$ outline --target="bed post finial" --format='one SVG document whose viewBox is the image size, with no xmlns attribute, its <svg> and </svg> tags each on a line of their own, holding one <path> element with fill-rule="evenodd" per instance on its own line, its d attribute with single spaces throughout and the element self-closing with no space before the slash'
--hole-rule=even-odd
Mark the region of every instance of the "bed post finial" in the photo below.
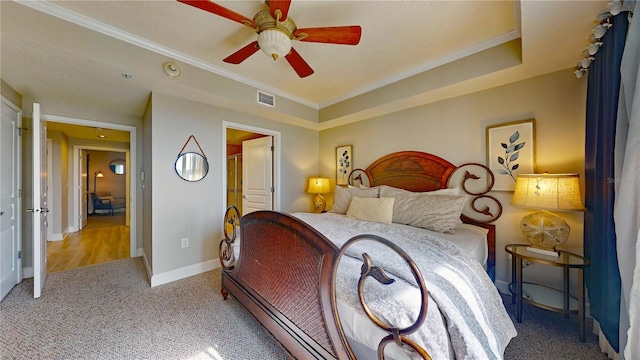
<svg viewBox="0 0 640 360">
<path fill-rule="evenodd" d="M 222 268 L 227 271 L 230 271 L 234 269 L 236 260 L 233 253 L 232 245 L 236 239 L 240 216 L 238 208 L 232 205 L 233 206 L 228 207 L 225 213 L 223 224 L 223 229 L 225 238 L 220 241 L 219 248 L 219 258 Z"/>
</svg>

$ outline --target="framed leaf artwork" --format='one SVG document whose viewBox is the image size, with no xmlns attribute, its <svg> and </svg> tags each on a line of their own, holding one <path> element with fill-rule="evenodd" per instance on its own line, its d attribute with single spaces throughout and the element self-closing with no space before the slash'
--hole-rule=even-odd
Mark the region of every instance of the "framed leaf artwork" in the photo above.
<svg viewBox="0 0 640 360">
<path fill-rule="evenodd" d="M 348 185 L 349 180 L 349 176 L 353 168 L 353 164 L 352 145 L 345 145 L 336 147 L 336 185 Z"/>
<path fill-rule="evenodd" d="M 515 191 L 515 185 L 517 174 L 529 174 L 535 172 L 535 119 L 513 122 L 490 126 L 486 128 L 487 165 L 494 174 L 495 178 L 495 182 L 493 190 L 504 191 Z"/>
</svg>

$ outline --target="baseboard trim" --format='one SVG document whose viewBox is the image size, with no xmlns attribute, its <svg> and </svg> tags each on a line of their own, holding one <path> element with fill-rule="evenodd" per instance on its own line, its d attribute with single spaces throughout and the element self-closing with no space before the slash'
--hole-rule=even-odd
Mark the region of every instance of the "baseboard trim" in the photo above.
<svg viewBox="0 0 640 360">
<path fill-rule="evenodd" d="M 502 280 L 496 280 L 495 283 L 496 287 L 501 294 L 507 295 L 511 295 L 510 291 L 509 290 L 509 282 Z"/>
<path fill-rule="evenodd" d="M 147 273 L 147 277 L 150 279 L 151 279 L 152 269 L 144 252 L 142 252 L 142 257 L 145 268 Z M 141 249 L 137 249 L 140 251 L 141 251 Z"/>
<path fill-rule="evenodd" d="M 68 229 L 67 231 L 63 231 L 62 233 L 56 233 L 52 234 L 48 241 L 61 241 L 65 239 L 68 235 L 69 233 Z"/>
<path fill-rule="evenodd" d="M 219 259 L 214 259 L 216 260 L 212 260 L 192 265 L 151 276 L 151 287 L 153 287 L 165 284 L 182 279 L 196 275 L 219 268 L 221 267 Z"/>
<path fill-rule="evenodd" d="M 32 278 L 34 275 L 34 271 L 33 267 L 27 267 L 23 268 L 23 279 L 26 278 Z"/>
</svg>

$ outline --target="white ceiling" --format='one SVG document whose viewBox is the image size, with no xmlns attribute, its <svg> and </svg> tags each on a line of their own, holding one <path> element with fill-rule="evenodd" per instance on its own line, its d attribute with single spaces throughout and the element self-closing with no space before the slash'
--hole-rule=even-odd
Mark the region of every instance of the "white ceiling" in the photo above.
<svg viewBox="0 0 640 360">
<path fill-rule="evenodd" d="M 521 37 L 521 61 L 519 65 L 495 69 L 450 83 L 407 94 L 404 101 L 397 100 L 382 110 L 361 111 L 369 117 L 467 93 L 573 67 L 581 57 L 597 14 L 606 6 L 606 1 L 324 1 L 293 0 L 289 13 L 299 28 L 350 25 L 362 25 L 362 40 L 357 46 L 294 42 L 294 47 L 316 72 L 301 80 L 284 59 L 274 61 L 260 51 L 239 65 L 226 64 L 221 60 L 257 38 L 256 34 L 238 23 L 184 4 L 171 1 L 0 1 L 1 29 L 1 78 L 26 98 L 39 101 L 75 103 L 101 111 L 140 117 L 144 112 L 150 93 L 155 91 L 244 111 L 255 111 L 268 118 L 279 119 L 277 111 L 242 107 L 235 103 L 236 94 L 224 92 L 231 80 L 270 92 L 318 112 L 340 105 L 357 96 L 361 97 L 400 81 Z M 218 1 L 222 5 L 249 18 L 267 6 L 259 1 Z M 174 61 L 182 69 L 182 76 L 170 80 L 161 70 L 164 61 Z M 301 122 L 340 124 L 338 118 L 349 119 L 349 115 L 341 114 L 334 119 L 299 115 Z M 289 114 L 288 121 L 297 121 L 296 116 Z M 124 79 L 123 73 L 133 75 L 132 79 Z"/>
</svg>

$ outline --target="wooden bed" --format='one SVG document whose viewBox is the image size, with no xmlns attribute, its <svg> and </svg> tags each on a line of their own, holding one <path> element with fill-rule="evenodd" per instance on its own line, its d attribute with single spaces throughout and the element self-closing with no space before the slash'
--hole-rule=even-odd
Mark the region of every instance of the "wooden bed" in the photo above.
<svg viewBox="0 0 640 360">
<path fill-rule="evenodd" d="M 220 259 L 222 266 L 222 294 L 226 300 L 229 293 L 243 304 L 294 359 L 356 359 L 343 330 L 340 317 L 337 310 L 335 281 L 338 264 L 347 248 L 361 239 L 353 238 L 339 248 L 313 227 L 290 215 L 268 211 L 259 211 L 240 217 L 232 206 L 225 215 L 225 237 L 220 244 Z M 384 156 L 365 169 L 352 171 L 349 181 L 355 185 L 377 186 L 386 185 L 415 192 L 424 192 L 459 186 L 470 198 L 468 206 L 461 218 L 463 222 L 478 225 L 487 229 L 488 252 L 486 270 L 492 281 L 495 273 L 495 227 L 491 223 L 501 215 L 502 209 L 499 201 L 487 194 L 493 186 L 493 174 L 482 164 L 465 164 L 458 167 L 435 155 L 412 151 L 405 151 Z M 401 248 L 384 238 L 368 235 L 362 237 L 385 244 L 402 257 L 412 272 L 422 297 L 420 312 L 412 325 L 399 328 L 378 319 L 369 309 L 359 286 L 360 302 L 370 319 L 389 334 L 379 343 L 379 355 L 387 344 L 393 342 L 411 347 L 423 358 L 429 359 L 427 352 L 406 336 L 422 325 L 428 309 L 427 291 L 420 272 L 412 260 Z M 384 283 L 386 274 L 380 268 L 363 266 L 359 284 L 369 277 Z M 242 237 L 239 258 L 234 257 L 232 249 L 238 236 Z"/>
</svg>

